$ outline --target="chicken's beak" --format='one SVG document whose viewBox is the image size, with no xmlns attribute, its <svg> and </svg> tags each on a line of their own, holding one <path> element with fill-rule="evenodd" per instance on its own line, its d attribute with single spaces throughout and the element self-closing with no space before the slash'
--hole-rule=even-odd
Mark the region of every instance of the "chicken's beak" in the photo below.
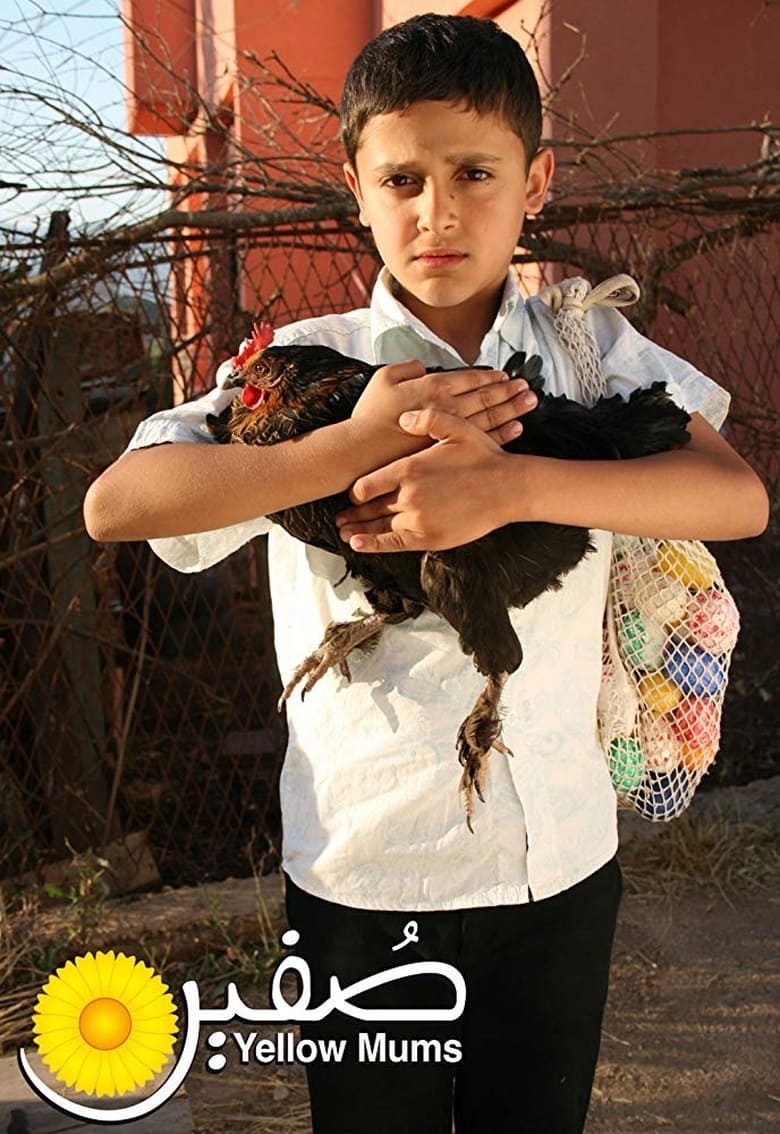
<svg viewBox="0 0 780 1134">
<path fill-rule="evenodd" d="M 229 389 L 234 388 L 240 388 L 246 386 L 246 379 L 242 370 L 237 369 L 232 371 L 231 371 L 227 378 L 223 383 L 223 388 Z"/>
</svg>

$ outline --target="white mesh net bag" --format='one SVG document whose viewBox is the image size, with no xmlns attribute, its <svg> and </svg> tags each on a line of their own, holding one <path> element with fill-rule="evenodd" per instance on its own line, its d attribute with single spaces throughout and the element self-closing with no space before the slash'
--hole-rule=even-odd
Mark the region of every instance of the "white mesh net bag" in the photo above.
<svg viewBox="0 0 780 1134">
<path fill-rule="evenodd" d="M 721 715 L 731 657 L 739 631 L 739 614 L 712 555 L 702 543 L 615 534 L 604 630 L 603 669 L 597 717 L 602 742 L 619 803 L 656 822 L 675 818 L 687 807 L 701 779 L 715 758 L 719 743 Z M 600 303 L 618 307 L 637 301 L 639 288 L 630 276 L 616 276 L 592 290 L 584 279 L 569 280 L 541 294 L 555 314 L 554 325 L 561 341 L 572 356 L 584 401 L 591 401 L 606 391 L 596 342 L 583 317 L 588 308 Z"/>
</svg>

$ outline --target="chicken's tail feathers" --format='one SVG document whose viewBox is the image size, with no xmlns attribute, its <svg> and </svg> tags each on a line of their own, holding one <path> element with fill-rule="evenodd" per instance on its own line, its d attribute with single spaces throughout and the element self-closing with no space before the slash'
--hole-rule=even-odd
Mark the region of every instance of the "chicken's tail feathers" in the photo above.
<svg viewBox="0 0 780 1134">
<path fill-rule="evenodd" d="M 525 378 L 532 390 L 538 394 L 543 390 L 542 365 L 542 359 L 537 355 L 528 356 L 525 351 L 518 351 L 511 356 L 502 368 L 510 379 Z"/>
<path fill-rule="evenodd" d="M 614 418 L 614 440 L 622 458 L 646 456 L 676 448 L 690 441 L 690 434 L 686 428 L 690 420 L 690 415 L 673 401 L 664 382 L 658 381 L 648 387 L 633 391 L 628 401 Z"/>
<path fill-rule="evenodd" d="M 592 460 L 633 458 L 665 451 L 684 444 L 691 439 L 685 427 L 690 419 L 689 415 L 672 401 L 663 382 L 657 382 L 649 387 L 635 390 L 627 401 L 618 394 L 600 398 L 593 406 L 587 407 L 564 396 L 547 396 L 538 407 L 523 417 L 523 432 L 520 437 L 504 446 L 507 451 L 570 459 Z"/>
</svg>

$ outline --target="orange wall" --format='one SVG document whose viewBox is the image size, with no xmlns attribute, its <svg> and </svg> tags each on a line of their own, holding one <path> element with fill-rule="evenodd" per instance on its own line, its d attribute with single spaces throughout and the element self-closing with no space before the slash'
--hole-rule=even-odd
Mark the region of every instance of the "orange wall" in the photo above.
<svg viewBox="0 0 780 1134">
<path fill-rule="evenodd" d="M 780 86 L 778 82 L 780 46 L 780 8 L 766 4 L 735 3 L 731 0 L 708 0 L 705 7 L 661 0 L 659 16 L 659 55 L 663 68 L 658 94 L 658 128 L 695 124 L 699 126 L 733 126 L 772 117 L 776 123 L 780 104 Z M 684 151 L 676 140 L 664 141 L 661 158 L 666 166 L 749 162 L 759 157 L 756 135 L 731 136 L 726 145 L 723 136 L 686 142 Z"/>
<path fill-rule="evenodd" d="M 161 0 L 153 5 L 145 0 L 122 0 L 122 15 L 124 22 L 125 72 L 128 95 L 127 101 L 128 129 L 135 134 L 176 135 L 186 130 L 195 113 L 196 107 L 197 66 L 194 27 L 196 0 Z"/>
<path fill-rule="evenodd" d="M 578 28 L 586 37 L 586 57 L 577 67 L 574 76 L 562 93 L 562 104 L 574 109 L 584 124 L 597 133 L 609 127 L 613 133 L 689 127 L 720 127 L 760 120 L 768 113 L 778 114 L 778 53 L 780 49 L 780 6 L 718 0 L 607 0 L 585 4 L 578 0 L 553 0 L 551 32 L 552 77 L 556 81 L 577 55 L 581 38 L 565 24 Z M 739 162 L 755 154 L 755 138 L 659 140 L 658 159 L 663 168 L 711 162 L 718 153 L 722 163 Z"/>
<path fill-rule="evenodd" d="M 246 52 L 264 60 L 275 51 L 292 74 L 338 103 L 345 73 L 353 57 L 376 30 L 371 0 L 341 0 L 337 5 L 310 0 L 162 0 L 123 0 L 123 15 L 133 30 L 126 35 L 126 68 L 129 127 L 133 132 L 168 135 L 167 153 L 173 163 L 186 163 L 191 169 L 173 170 L 172 181 L 185 186 L 194 170 L 209 168 L 210 193 L 192 193 L 181 205 L 193 209 L 229 207 L 231 183 L 235 177 L 257 175 L 269 144 L 263 132 L 268 122 L 258 84 L 259 71 Z M 191 339 L 203 325 L 210 328 L 191 357 L 180 360 L 177 376 L 177 398 L 211 384 L 215 365 L 234 349 L 257 311 L 279 324 L 304 315 L 354 305 L 363 288 L 359 270 L 346 286 L 339 279 L 353 267 L 347 260 L 286 249 L 244 252 L 240 245 L 218 244 L 194 233 L 187 234 L 187 247 L 198 256 L 178 264 L 174 273 L 172 319 L 177 335 Z M 307 136 L 299 108 L 289 108 L 290 125 L 298 136 Z M 236 162 L 239 148 L 262 155 L 258 166 Z M 241 309 L 248 314 L 236 331 L 236 313 Z M 211 115 L 218 119 L 223 132 L 213 130 Z M 271 208 L 278 203 L 266 198 L 264 206 Z M 236 256 L 241 264 L 235 279 Z"/>
<path fill-rule="evenodd" d="M 551 0 L 473 0 L 465 4 L 452 0 L 381 0 L 382 28 L 424 11 L 490 16 L 526 47 L 530 28 L 538 27 L 542 73 L 556 84 L 579 53 L 584 35 L 586 55 L 561 93 L 560 106 L 573 109 L 585 126 L 597 134 L 607 128 L 617 132 L 650 131 L 694 126 L 721 127 L 777 116 L 780 39 L 780 5 L 722 0 Z M 746 161 L 755 155 L 755 138 L 660 140 L 647 156 L 670 168 L 713 161 L 718 153 L 723 163 Z"/>
<path fill-rule="evenodd" d="M 560 94 L 559 108 L 571 108 L 590 131 L 632 132 L 695 126 L 714 127 L 761 119 L 777 105 L 777 51 L 780 40 L 780 5 L 713 0 L 552 0 L 551 8 L 542 0 L 471 0 L 467 4 L 441 0 L 259 0 L 123 0 L 124 15 L 141 33 L 157 60 L 148 58 L 131 35 L 127 41 L 128 116 L 131 130 L 170 135 L 169 154 L 205 165 L 216 150 L 227 167 L 235 155 L 219 142 L 190 94 L 193 83 L 205 108 L 232 128 L 235 142 L 263 154 L 262 109 L 254 82 L 257 72 L 243 53 L 249 50 L 262 59 L 275 50 L 294 74 L 338 102 L 343 77 L 353 56 L 377 30 L 421 11 L 490 15 L 526 46 L 529 28 L 538 29 L 539 74 L 556 84 L 575 59 L 585 36 L 585 56 Z M 355 287 L 339 284 L 338 276 L 349 261 L 327 267 L 328 257 L 274 249 L 249 254 L 235 281 L 227 252 L 180 273 L 180 307 L 173 316 L 182 327 L 211 313 L 216 328 L 195 367 L 195 383 L 210 384 L 213 365 L 236 339 L 227 308 L 257 309 L 283 283 L 284 294 L 267 313 L 275 322 L 355 303 Z M 713 135 L 691 139 L 663 138 L 645 145 L 647 168 L 729 164 L 757 157 L 757 137 Z M 228 177 L 222 189 L 190 200 L 190 207 L 224 207 L 230 187 Z M 553 118 L 545 124 L 548 135 L 565 137 L 566 127 Z M 292 127 L 300 131 L 299 111 L 291 107 Z"/>
<path fill-rule="evenodd" d="M 722 128 L 777 118 L 780 5 L 725 0 L 605 0 L 584 4 L 579 0 L 554 0 L 551 35 L 552 75 L 557 79 L 577 54 L 579 37 L 563 25 L 570 22 L 585 34 L 587 55 L 562 93 L 562 103 L 572 108 L 592 131 L 618 133 L 699 128 L 716 132 L 661 137 L 644 147 L 647 170 L 738 166 L 758 159 L 761 137 L 755 133 L 722 133 Z M 779 316 L 775 288 L 764 283 L 777 274 L 776 241 L 771 234 L 749 240 L 736 241 L 707 257 L 693 257 L 664 280 L 692 307 L 686 319 L 660 306 L 651 336 L 717 379 L 735 395 L 736 412 L 729 426 L 731 438 L 767 476 L 777 476 L 777 454 L 750 430 L 751 411 L 778 404 L 777 352 Z M 635 239 L 643 250 L 694 236 L 697 222 L 682 217 L 663 234 L 644 227 L 642 216 L 626 232 L 626 250 Z M 723 305 L 726 294 L 731 298 L 723 316 L 713 313 L 713 304 Z M 565 129 L 555 126 L 557 136 L 565 136 Z"/>
</svg>

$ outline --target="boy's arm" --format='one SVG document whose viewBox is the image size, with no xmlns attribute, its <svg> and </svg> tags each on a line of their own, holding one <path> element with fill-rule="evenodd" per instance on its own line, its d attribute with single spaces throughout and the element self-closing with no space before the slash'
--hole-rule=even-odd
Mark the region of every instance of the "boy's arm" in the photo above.
<svg viewBox="0 0 780 1134">
<path fill-rule="evenodd" d="M 573 461 L 504 453 L 490 438 L 478 434 L 465 423 L 438 411 L 425 410 L 403 426 L 410 432 L 439 440 L 439 444 L 358 479 L 350 494 L 356 506 L 340 516 L 341 534 L 358 551 L 439 550 L 469 542 L 506 523 L 517 521 L 547 521 L 656 537 L 725 540 L 757 535 L 765 529 L 768 519 L 768 499 L 763 484 L 750 467 L 699 414 L 694 414 L 688 427 L 692 440 L 684 448 L 644 458 L 621 461 Z"/>
<path fill-rule="evenodd" d="M 510 440 L 517 416 L 533 405 L 523 402 L 527 385 L 523 380 L 509 382 L 503 373 L 473 370 L 430 375 L 415 361 L 383 367 L 373 377 L 349 420 L 320 429 L 287 442 L 262 447 L 210 444 L 159 444 L 125 453 L 96 480 L 87 493 L 84 508 L 86 527 L 92 537 L 102 541 L 168 538 L 223 529 L 282 509 L 346 490 L 361 474 L 431 444 L 430 438 L 407 434 L 397 426 L 398 412 L 410 406 L 441 404 L 452 412 L 469 418 L 476 430 L 489 432 L 499 440 Z"/>
<path fill-rule="evenodd" d="M 84 502 L 84 520 L 91 538 L 102 541 L 162 539 L 223 529 L 292 505 L 342 491 L 368 467 L 357 440 L 350 443 L 351 422 L 347 421 L 303 435 L 299 439 L 265 447 L 188 443 L 163 443 L 125 453 L 91 485 Z"/>
</svg>

